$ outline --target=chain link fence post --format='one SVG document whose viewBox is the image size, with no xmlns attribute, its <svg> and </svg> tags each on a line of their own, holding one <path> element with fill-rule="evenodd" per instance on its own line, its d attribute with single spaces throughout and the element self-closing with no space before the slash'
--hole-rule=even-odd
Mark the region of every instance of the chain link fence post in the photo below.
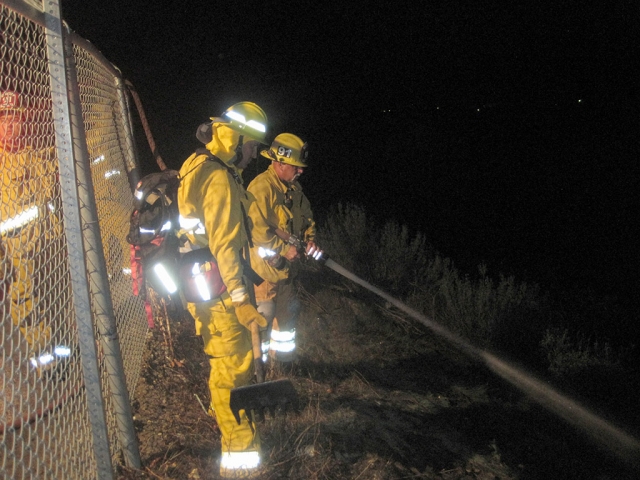
<svg viewBox="0 0 640 480">
<path fill-rule="evenodd" d="M 82 220 L 87 262 L 89 267 L 87 271 L 94 303 L 96 325 L 99 333 L 110 390 L 110 397 L 117 423 L 119 439 L 127 466 L 138 469 L 142 467 L 133 422 L 133 417 L 127 385 L 111 295 L 102 239 L 98 220 L 95 196 L 82 114 L 82 110 L 73 53 L 73 48 L 67 31 L 65 43 L 67 65 L 70 118 L 80 206 L 80 216 Z M 131 164 L 127 162 L 127 171 Z M 128 142 L 127 150 L 131 149 Z"/>
<path fill-rule="evenodd" d="M 79 185 L 74 163 L 73 141 L 68 96 L 67 74 L 60 5 L 57 0 L 50 0 L 45 10 L 46 43 L 49 63 L 57 155 L 59 160 L 59 173 L 63 210 L 63 214 L 71 275 L 72 294 L 77 323 L 79 344 L 92 433 L 94 454 L 97 465 L 97 479 L 114 479 L 114 473 L 112 468 L 104 401 L 102 394 L 98 367 L 97 350 L 92 319 L 91 298 L 86 274 L 87 270 L 77 185 Z"/>
<path fill-rule="evenodd" d="M 140 176 L 139 165 L 134 142 L 134 134 L 132 125 L 130 105 L 127 94 L 127 90 L 124 83 L 121 78 L 116 77 L 116 84 L 120 106 L 120 111 L 124 112 L 123 119 L 125 132 L 127 133 L 125 140 L 126 145 L 125 160 L 127 173 L 132 192 L 134 192 Z"/>
</svg>

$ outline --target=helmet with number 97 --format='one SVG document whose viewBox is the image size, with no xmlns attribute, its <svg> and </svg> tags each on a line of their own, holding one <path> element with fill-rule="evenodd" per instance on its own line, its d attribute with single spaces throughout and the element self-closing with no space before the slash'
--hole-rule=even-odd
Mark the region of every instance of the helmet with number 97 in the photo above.
<svg viewBox="0 0 640 480">
<path fill-rule="evenodd" d="M 5 91 L 0 93 L 0 149 L 6 152 L 15 153 L 21 150 L 25 147 L 26 135 L 26 109 L 21 95 L 12 91 Z"/>
<path fill-rule="evenodd" d="M 271 160 L 303 168 L 308 167 L 308 145 L 299 137 L 293 134 L 287 133 L 282 133 L 275 138 L 268 150 L 262 150 L 261 155 Z"/>
<path fill-rule="evenodd" d="M 11 91 L 3 91 L 0 95 L 0 115 L 24 115 L 25 109 L 22 104 L 22 100 L 21 96 L 17 92 Z"/>
<path fill-rule="evenodd" d="M 265 141 L 267 124 L 267 116 L 263 109 L 254 103 L 250 102 L 239 102 L 228 108 L 221 116 L 227 126 L 232 129 L 244 135 L 246 140 L 256 140 L 262 143 Z"/>
</svg>

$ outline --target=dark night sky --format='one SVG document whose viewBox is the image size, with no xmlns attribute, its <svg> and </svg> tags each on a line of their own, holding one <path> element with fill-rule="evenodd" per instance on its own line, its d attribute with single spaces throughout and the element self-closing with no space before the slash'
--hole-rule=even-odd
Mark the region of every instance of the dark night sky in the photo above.
<svg viewBox="0 0 640 480">
<path fill-rule="evenodd" d="M 318 214 L 338 200 L 357 202 L 382 218 L 393 218 L 427 234 L 430 243 L 465 269 L 485 260 L 492 271 L 503 271 L 562 292 L 572 286 L 594 288 L 597 295 L 615 295 L 629 316 L 619 327 L 625 328 L 637 319 L 640 260 L 637 237 L 639 195 L 640 121 L 637 64 L 640 43 L 638 3 L 628 0 L 601 2 L 568 1 L 538 2 L 459 1 L 221 2 L 179 1 L 172 8 L 165 2 L 62 0 L 63 14 L 72 29 L 96 45 L 138 89 L 163 159 L 175 169 L 198 146 L 194 128 L 238 100 L 252 100 L 264 107 L 271 120 L 273 135 L 288 130 L 309 140 L 313 164 L 302 181 Z M 141 160 L 153 168 L 146 143 L 140 145 Z"/>
</svg>

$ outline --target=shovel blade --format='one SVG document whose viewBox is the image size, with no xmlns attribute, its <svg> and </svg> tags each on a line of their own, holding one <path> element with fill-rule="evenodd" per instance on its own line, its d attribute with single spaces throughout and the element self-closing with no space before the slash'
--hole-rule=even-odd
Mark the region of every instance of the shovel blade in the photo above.
<svg viewBox="0 0 640 480">
<path fill-rule="evenodd" d="M 231 390 L 230 399 L 230 407 L 238 424 L 241 424 L 240 413 L 241 410 L 249 411 L 254 410 L 261 412 L 266 409 L 273 414 L 278 409 L 284 410 L 287 406 L 291 406 L 294 410 L 298 410 L 298 395 L 290 380 L 284 379 L 279 380 L 239 387 Z"/>
</svg>

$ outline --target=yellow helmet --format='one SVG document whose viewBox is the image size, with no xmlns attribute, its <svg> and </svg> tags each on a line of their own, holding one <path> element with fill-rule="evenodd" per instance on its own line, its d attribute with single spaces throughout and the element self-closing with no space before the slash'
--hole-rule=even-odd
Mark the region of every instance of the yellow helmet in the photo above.
<svg viewBox="0 0 640 480">
<path fill-rule="evenodd" d="M 242 134 L 246 138 L 256 140 L 262 143 L 265 141 L 267 124 L 267 116 L 263 109 L 254 103 L 250 102 L 239 102 L 228 108 L 222 115 L 223 120 L 228 127 Z"/>
<path fill-rule="evenodd" d="M 261 155 L 271 160 L 299 167 L 307 167 L 308 149 L 308 145 L 299 137 L 293 134 L 287 133 L 282 133 L 275 138 L 268 150 L 262 150 Z"/>
<path fill-rule="evenodd" d="M 7 114 L 24 114 L 25 110 L 24 106 L 22 105 L 21 96 L 17 92 L 11 91 L 3 91 L 0 95 L 0 115 Z"/>
</svg>

